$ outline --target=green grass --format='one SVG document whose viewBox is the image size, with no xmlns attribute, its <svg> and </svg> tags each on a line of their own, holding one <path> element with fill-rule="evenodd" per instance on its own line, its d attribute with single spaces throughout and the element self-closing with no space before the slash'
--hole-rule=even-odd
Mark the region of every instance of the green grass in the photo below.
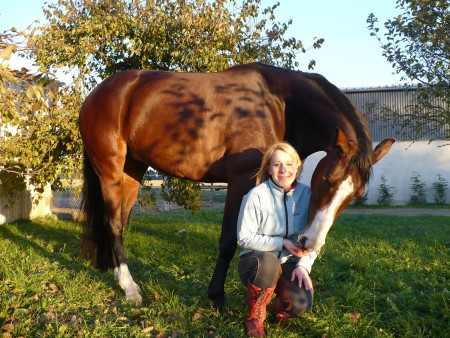
<svg viewBox="0 0 450 338">
<path fill-rule="evenodd" d="M 0 324 L 4 337 L 139 337 L 244 337 L 244 322 L 247 312 L 245 304 L 245 290 L 238 278 L 236 269 L 237 257 L 232 261 L 225 288 L 229 305 L 227 313 L 221 315 L 212 310 L 206 292 L 217 254 L 222 209 L 204 209 L 198 214 L 181 211 L 134 216 L 126 234 L 126 248 L 131 272 L 143 291 L 144 305 L 139 310 L 123 301 L 123 293 L 113 280 L 112 272 L 100 273 L 79 259 L 79 231 L 77 223 L 45 219 L 0 226 Z M 331 230 L 326 244 L 313 268 L 312 276 L 315 286 L 315 300 L 310 312 L 294 320 L 286 327 L 279 327 L 268 320 L 266 330 L 269 337 L 449 337 L 449 276 L 450 217 L 424 216 L 413 217 L 370 215 L 341 215 Z M 184 235 L 177 232 L 183 229 L 187 230 Z"/>
</svg>

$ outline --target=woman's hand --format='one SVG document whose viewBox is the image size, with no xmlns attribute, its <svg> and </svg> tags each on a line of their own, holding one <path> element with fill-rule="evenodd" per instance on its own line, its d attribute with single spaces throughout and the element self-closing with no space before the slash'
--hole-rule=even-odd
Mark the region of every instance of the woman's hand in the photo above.
<svg viewBox="0 0 450 338">
<path fill-rule="evenodd" d="M 313 286 L 312 281 L 307 270 L 303 267 L 299 265 L 293 270 L 291 277 L 291 281 L 293 282 L 297 277 L 298 281 L 298 284 L 301 289 L 302 285 L 307 290 L 312 290 Z"/>
<path fill-rule="evenodd" d="M 297 257 L 301 257 L 310 252 L 300 247 L 298 247 L 300 246 L 292 241 L 292 240 L 285 238 L 283 240 L 283 247 L 291 254 Z"/>
</svg>

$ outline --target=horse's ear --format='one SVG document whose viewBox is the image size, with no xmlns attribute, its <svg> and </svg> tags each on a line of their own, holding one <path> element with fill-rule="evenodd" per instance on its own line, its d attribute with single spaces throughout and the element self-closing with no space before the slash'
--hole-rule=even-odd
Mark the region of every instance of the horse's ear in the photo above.
<svg viewBox="0 0 450 338">
<path fill-rule="evenodd" d="M 342 154 L 344 154 L 348 155 L 349 153 L 352 154 L 356 151 L 356 147 L 357 147 L 356 143 L 352 141 L 349 141 L 347 137 L 344 133 L 340 128 L 337 128 L 336 145 L 336 147 L 340 149 Z"/>
<path fill-rule="evenodd" d="M 394 139 L 385 139 L 376 146 L 374 150 L 374 163 L 378 162 L 381 158 L 385 156 L 395 141 Z"/>
</svg>

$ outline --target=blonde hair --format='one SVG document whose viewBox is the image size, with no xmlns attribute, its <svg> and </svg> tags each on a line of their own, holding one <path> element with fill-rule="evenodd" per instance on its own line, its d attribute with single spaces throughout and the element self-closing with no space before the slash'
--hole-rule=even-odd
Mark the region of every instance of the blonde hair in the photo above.
<svg viewBox="0 0 450 338">
<path fill-rule="evenodd" d="M 271 158 L 276 150 L 280 150 L 286 153 L 290 156 L 293 161 L 295 166 L 299 168 L 302 163 L 298 153 L 289 143 L 284 141 L 280 142 L 274 144 L 267 150 L 263 156 L 261 165 L 256 175 L 256 186 L 269 178 L 269 174 L 268 170 L 270 165 Z M 301 172 L 299 169 L 298 176 Z"/>
</svg>

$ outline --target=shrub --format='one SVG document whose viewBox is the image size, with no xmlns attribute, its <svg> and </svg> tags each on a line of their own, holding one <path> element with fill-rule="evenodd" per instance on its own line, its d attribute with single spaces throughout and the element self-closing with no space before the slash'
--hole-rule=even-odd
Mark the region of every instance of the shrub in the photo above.
<svg viewBox="0 0 450 338">
<path fill-rule="evenodd" d="M 379 185 L 378 189 L 379 195 L 377 199 L 377 201 L 378 205 L 387 206 L 391 205 L 393 201 L 393 187 L 387 185 L 387 180 L 382 174 L 381 178 L 381 182 Z"/>
<path fill-rule="evenodd" d="M 425 182 L 421 181 L 420 176 L 420 174 L 413 172 L 411 177 L 410 180 L 411 181 L 410 188 L 412 192 L 412 194 L 410 197 L 410 204 L 412 205 L 416 205 L 425 204 L 426 202 L 426 187 Z"/>
<path fill-rule="evenodd" d="M 445 204 L 447 200 L 447 192 L 446 190 L 448 186 L 448 182 L 445 178 L 438 174 L 438 178 L 437 181 L 433 182 L 432 186 L 435 192 L 434 201 L 438 204 Z"/>
<path fill-rule="evenodd" d="M 362 196 L 358 197 L 355 199 L 353 204 L 355 205 L 364 206 L 368 205 L 367 200 L 368 202 L 368 192 L 365 192 Z"/>
</svg>

